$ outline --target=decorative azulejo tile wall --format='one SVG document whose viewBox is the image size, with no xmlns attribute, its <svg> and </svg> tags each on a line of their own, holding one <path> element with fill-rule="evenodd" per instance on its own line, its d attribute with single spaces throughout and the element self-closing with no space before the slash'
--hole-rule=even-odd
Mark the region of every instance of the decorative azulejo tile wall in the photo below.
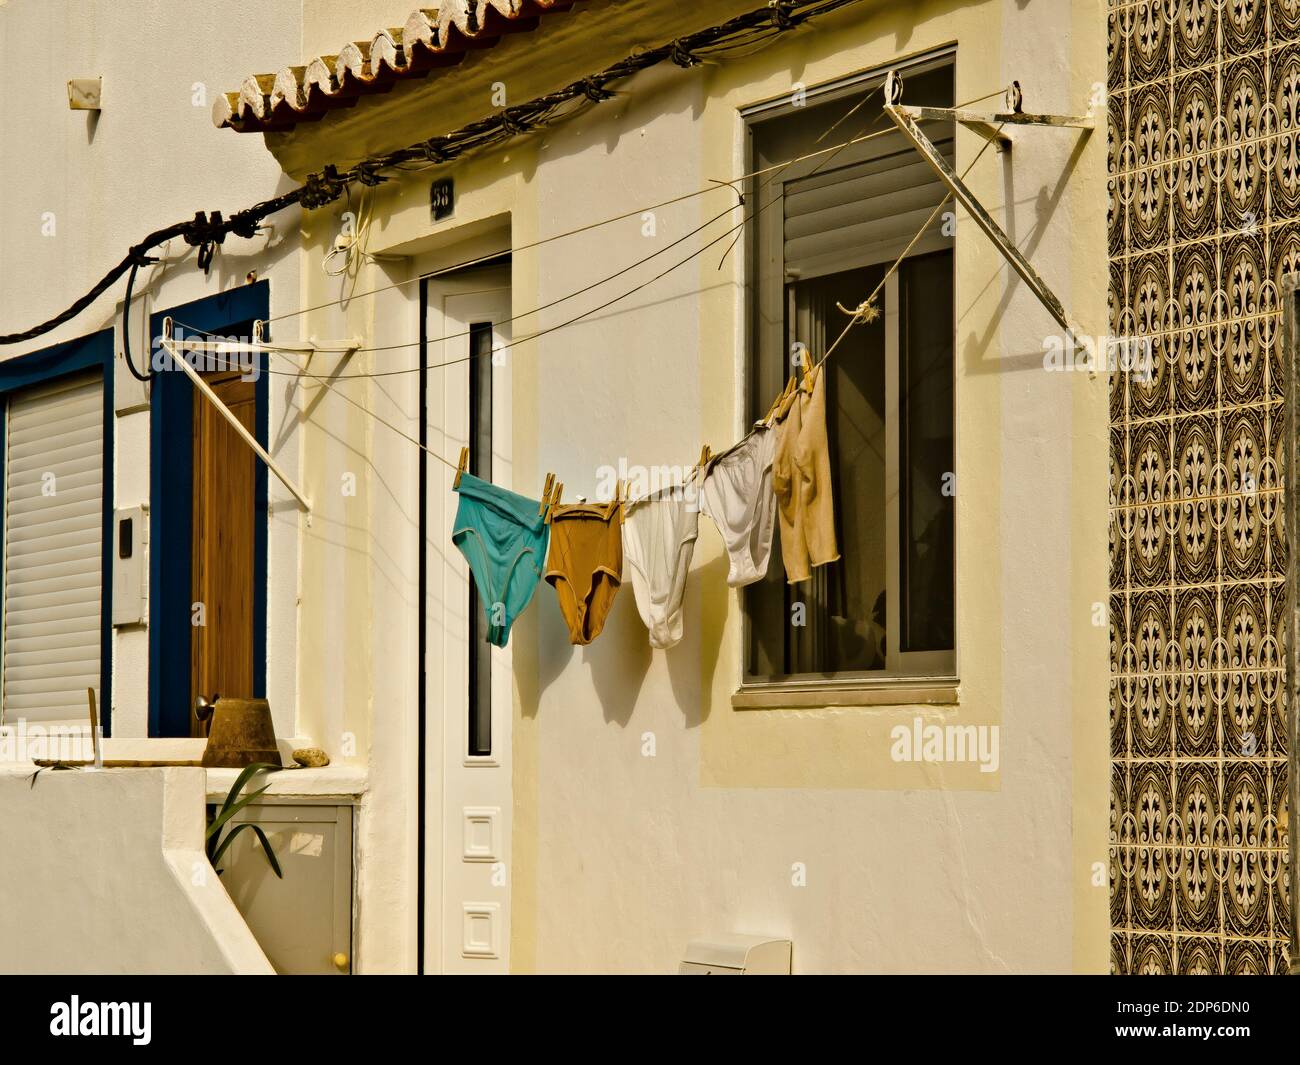
<svg viewBox="0 0 1300 1065">
<path fill-rule="evenodd" d="M 1279 353 L 1283 277 L 1300 271 L 1300 0 L 1112 0 L 1109 9 L 1109 292 L 1112 335 L 1150 338 L 1150 373 L 1111 376 L 1111 890 L 1112 970 L 1118 973 L 1285 973 L 1288 959 L 1287 741 L 1283 700 L 1285 547 L 1282 509 L 1283 395 Z"/>
</svg>

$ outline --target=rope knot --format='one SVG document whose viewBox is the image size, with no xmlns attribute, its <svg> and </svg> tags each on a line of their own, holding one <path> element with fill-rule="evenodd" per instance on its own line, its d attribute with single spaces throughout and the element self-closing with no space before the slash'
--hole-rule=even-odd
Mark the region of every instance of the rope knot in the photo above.
<svg viewBox="0 0 1300 1065">
<path fill-rule="evenodd" d="M 612 91 L 608 90 L 594 77 L 587 77 L 580 82 L 582 94 L 590 101 L 599 102 L 610 99 L 615 95 Z"/>
<path fill-rule="evenodd" d="M 448 161 L 453 157 L 432 139 L 419 144 L 419 149 L 427 161 L 435 163 L 442 163 Z"/>
<path fill-rule="evenodd" d="M 876 303 L 876 298 L 873 296 L 864 300 L 855 308 L 851 309 L 837 302 L 837 306 L 840 311 L 852 318 L 852 324 L 864 324 L 872 322 L 879 318 L 880 313 Z"/>
<path fill-rule="evenodd" d="M 500 117 L 500 124 L 503 131 L 510 136 L 516 136 L 529 131 L 532 127 L 532 122 L 526 117 L 520 113 L 519 109 L 507 108 L 502 110 Z"/>
</svg>

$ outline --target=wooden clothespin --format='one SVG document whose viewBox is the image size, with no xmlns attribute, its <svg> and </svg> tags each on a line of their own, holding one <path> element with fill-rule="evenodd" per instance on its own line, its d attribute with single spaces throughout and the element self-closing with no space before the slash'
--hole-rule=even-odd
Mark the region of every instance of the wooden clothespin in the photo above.
<svg viewBox="0 0 1300 1065">
<path fill-rule="evenodd" d="M 547 507 L 546 523 L 550 524 L 552 519 L 553 511 L 560 503 L 564 483 L 556 481 L 554 485 L 553 491 Z"/>
<path fill-rule="evenodd" d="M 761 421 L 770 422 L 782 404 L 794 390 L 796 386 L 796 376 L 793 372 L 789 378 L 785 387 L 774 400 L 767 413 Z"/>
<path fill-rule="evenodd" d="M 456 472 L 453 483 L 453 488 L 459 488 L 462 475 L 468 470 L 469 454 L 469 447 L 462 447 L 460 454 Z"/>
<path fill-rule="evenodd" d="M 539 516 L 545 515 L 549 502 L 550 497 L 555 480 L 555 474 L 548 472 L 546 476 L 542 496 L 539 507 Z"/>
<path fill-rule="evenodd" d="M 626 484 L 624 480 L 618 479 L 616 483 L 615 502 L 617 503 L 620 522 L 622 522 L 625 513 L 626 493 Z"/>
<path fill-rule="evenodd" d="M 712 457 L 712 452 L 709 445 L 704 444 L 702 448 L 696 469 L 702 473 Z"/>
</svg>

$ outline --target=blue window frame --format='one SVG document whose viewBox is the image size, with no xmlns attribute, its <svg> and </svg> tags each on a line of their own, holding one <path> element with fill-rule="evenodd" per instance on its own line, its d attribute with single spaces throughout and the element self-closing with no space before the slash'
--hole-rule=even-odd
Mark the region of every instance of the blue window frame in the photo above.
<svg viewBox="0 0 1300 1065">
<path fill-rule="evenodd" d="M 2 446 L 7 432 L 6 420 L 9 394 L 31 387 L 46 384 L 64 376 L 99 368 L 103 376 L 103 520 L 101 534 L 101 615 L 99 713 L 104 735 L 111 735 L 112 703 L 111 679 L 112 675 L 112 603 L 111 546 L 114 503 L 113 450 L 115 423 L 113 389 L 114 333 L 109 329 L 0 362 L 0 492 L 4 483 L 6 449 Z M 3 592 L 4 567 L 0 560 L 0 596 Z M 4 509 L 0 504 L 0 532 L 3 531 Z"/>
<path fill-rule="evenodd" d="M 156 737 L 190 736 L 191 632 L 191 583 L 193 512 L 193 387 L 187 375 L 174 368 L 155 374 L 151 394 L 151 442 L 149 734 Z M 252 337 L 252 321 L 267 318 L 269 311 L 269 284 L 263 281 L 152 314 L 150 335 L 160 337 L 163 317 L 172 316 L 181 332 L 184 326 L 224 336 Z M 260 460 L 256 462 L 256 506 L 254 568 L 253 696 L 264 697 L 266 674 L 267 469 Z M 259 372 L 256 384 L 256 438 L 265 448 L 269 444 L 269 393 L 267 375 Z M 155 339 L 152 365 L 168 360 Z M 264 366 L 265 353 L 257 352 L 254 361 L 259 371 Z"/>
</svg>

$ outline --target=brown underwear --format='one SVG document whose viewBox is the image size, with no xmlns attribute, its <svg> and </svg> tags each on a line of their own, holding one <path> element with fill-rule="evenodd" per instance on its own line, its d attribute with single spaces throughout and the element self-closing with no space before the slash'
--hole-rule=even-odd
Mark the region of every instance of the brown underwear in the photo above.
<svg viewBox="0 0 1300 1065">
<path fill-rule="evenodd" d="M 570 642 L 575 645 L 589 645 L 602 631 L 622 579 L 623 555 L 619 505 L 616 501 L 603 504 L 570 504 L 557 506 L 552 510 L 550 543 L 545 578 L 555 589 L 559 606 L 569 631 Z"/>
<path fill-rule="evenodd" d="M 776 424 L 776 440 L 772 471 L 773 490 L 777 501 L 782 554 L 789 584 L 809 580 L 812 568 L 839 560 L 840 554 L 837 546 L 826 418 L 825 371 L 819 364 L 807 372 L 792 393 L 783 398 L 773 418 Z"/>
</svg>

